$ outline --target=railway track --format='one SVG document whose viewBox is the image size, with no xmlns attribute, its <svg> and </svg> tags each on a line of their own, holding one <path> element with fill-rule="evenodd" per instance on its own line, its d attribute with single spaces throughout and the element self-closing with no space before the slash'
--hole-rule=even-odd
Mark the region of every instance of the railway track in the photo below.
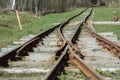
<svg viewBox="0 0 120 80">
<path fill-rule="evenodd" d="M 86 26 L 88 27 L 86 27 L 90 34 L 92 34 L 92 36 L 96 38 L 100 45 L 101 45 L 105 48 L 112 52 L 113 54 L 113 56 L 115 56 L 119 58 L 120 58 L 120 46 L 116 44 L 101 36 L 97 34 L 97 33 L 90 29 L 90 27 Z"/>
<path fill-rule="evenodd" d="M 70 61 L 76 66 L 77 66 L 80 71 L 85 75 L 87 80 L 106 80 L 102 76 L 89 67 L 89 63 L 87 63 L 86 58 L 86 56 L 84 50 L 82 50 L 82 47 L 84 47 L 84 44 L 81 44 L 87 41 L 81 42 L 82 38 L 91 37 L 93 36 L 94 37 L 98 40 L 100 44 L 105 45 L 103 46 L 108 48 L 107 49 L 111 50 L 111 48 L 113 48 L 112 52 L 118 57 L 119 57 L 119 46 L 113 45 L 114 43 L 111 42 L 102 38 L 101 36 L 96 33 L 89 27 L 87 26 L 89 25 L 87 22 L 88 18 L 91 16 L 92 12 L 93 9 L 90 8 L 86 9 L 85 9 L 78 14 L 70 18 L 66 21 L 57 25 L 52 28 L 45 31 L 37 35 L 23 44 L 12 50 L 6 53 L 0 55 L 0 65 L 2 68 L 0 69 L 4 69 L 4 67 L 8 67 L 11 69 L 15 68 L 16 69 L 27 69 L 36 68 L 38 71 L 39 69 L 48 70 L 47 73 L 48 74 L 44 74 L 41 76 L 42 80 L 57 80 L 59 75 L 62 73 L 65 73 L 65 66 L 66 68 L 69 64 L 67 63 Z M 75 23 L 75 22 L 79 20 L 80 20 L 79 22 Z M 83 26 L 85 26 L 85 29 L 83 29 Z"/>
<path fill-rule="evenodd" d="M 65 68 L 64 68 L 66 65 L 69 59 L 83 72 L 84 75 L 85 73 L 86 79 L 91 80 L 104 80 L 103 77 L 102 77 L 97 73 L 90 68 L 83 62 L 82 62 L 81 58 L 83 58 L 83 56 L 80 52 L 79 50 L 79 56 L 75 54 L 77 54 L 75 49 L 77 48 L 73 46 L 75 45 L 73 44 L 75 44 L 77 39 L 79 35 L 78 33 L 80 33 L 82 25 L 83 25 L 85 18 L 86 17 L 84 17 L 82 22 L 80 23 L 78 27 L 75 31 L 73 35 L 74 36 L 70 36 L 65 34 L 66 35 L 62 34 L 64 35 L 61 37 L 62 38 L 64 39 L 65 38 L 64 43 L 65 43 L 61 50 L 56 54 L 57 56 L 57 61 L 52 68 L 49 73 L 47 73 L 45 77 L 44 76 L 43 80 L 56 80 L 57 78 L 56 76 L 60 74 L 58 73 L 64 72 Z M 88 15 L 90 14 L 92 10 L 91 10 Z M 61 55 L 60 57 L 60 53 L 63 53 Z M 62 49 L 62 52 L 61 51 Z"/>
</svg>

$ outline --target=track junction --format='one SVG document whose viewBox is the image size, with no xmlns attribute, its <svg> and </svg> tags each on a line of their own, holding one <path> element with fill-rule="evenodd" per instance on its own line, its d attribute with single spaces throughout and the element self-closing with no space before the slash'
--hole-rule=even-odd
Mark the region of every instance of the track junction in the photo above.
<svg viewBox="0 0 120 80">
<path fill-rule="evenodd" d="M 88 56 L 90 56 L 94 57 L 94 59 L 99 60 L 101 57 L 101 59 L 105 59 L 107 57 L 103 58 L 104 55 L 105 57 L 104 53 L 103 56 L 94 56 L 89 52 L 85 52 L 86 46 L 84 43 L 86 43 L 86 40 L 92 41 L 94 40 L 96 41 L 96 45 L 100 45 L 104 47 L 110 54 L 105 54 L 110 58 L 112 59 L 114 64 L 116 64 L 116 66 L 120 67 L 119 63 L 118 66 L 115 61 L 115 60 L 119 62 L 120 54 L 120 47 L 116 44 L 110 41 L 96 33 L 91 27 L 89 23 L 89 21 L 92 15 L 93 8 L 87 8 L 80 12 L 79 14 L 75 15 L 64 22 L 57 25 L 52 28 L 45 31 L 35 36 L 34 36 L 21 45 L 16 47 L 16 48 L 11 50 L 11 51 L 4 53 L 0 55 L 0 63 L 1 69 L 3 69 L 7 67 L 10 68 L 18 68 L 22 70 L 24 67 L 24 69 L 33 68 L 48 70 L 46 74 L 44 76 L 43 74 L 42 80 L 58 80 L 58 76 L 62 73 L 65 74 L 65 71 L 66 67 L 71 66 L 71 64 L 73 64 L 85 75 L 86 79 L 87 80 L 106 80 L 105 77 L 102 76 L 94 70 L 94 67 L 96 68 L 99 67 L 104 67 L 102 66 L 98 66 L 97 67 L 98 63 L 93 61 L 87 60 L 89 61 L 85 60 L 88 58 L 88 59 L 92 58 Z M 88 48 L 89 47 L 97 47 L 90 44 L 88 42 L 87 50 Z M 79 20 L 80 22 L 75 24 L 74 23 Z M 107 64 L 105 61 L 104 65 Z M 93 68 L 90 67 L 94 66 Z"/>
</svg>

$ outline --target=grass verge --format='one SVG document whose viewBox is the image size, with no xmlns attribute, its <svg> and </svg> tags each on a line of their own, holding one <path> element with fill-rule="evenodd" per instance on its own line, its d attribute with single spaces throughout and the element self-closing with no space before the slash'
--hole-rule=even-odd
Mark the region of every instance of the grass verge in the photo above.
<svg viewBox="0 0 120 80">
<path fill-rule="evenodd" d="M 118 16 L 120 19 L 120 10 L 118 8 L 114 8 L 102 7 L 96 7 L 94 10 L 94 21 L 111 21 L 114 16 Z"/>
<path fill-rule="evenodd" d="M 26 14 L 20 14 L 21 21 L 23 26 L 23 30 L 21 32 L 19 29 L 17 21 L 15 14 L 16 13 L 4 14 L 0 14 L 0 24 L 6 24 L 4 25 L 1 25 L 0 26 L 0 48 L 7 46 L 7 45 L 12 43 L 13 41 L 17 40 L 23 36 L 25 36 L 29 34 L 36 34 L 41 33 L 41 31 L 45 30 L 51 27 L 53 27 L 53 23 L 58 23 L 62 22 L 66 20 L 70 17 L 78 13 L 82 10 L 84 9 L 82 8 L 78 9 L 76 9 L 68 12 L 62 13 L 53 14 L 49 14 L 44 16 L 41 16 L 40 19 L 37 19 L 31 16 L 31 14 L 29 17 L 29 15 L 25 13 Z M 5 25 L 9 25 L 6 27 Z"/>
<path fill-rule="evenodd" d="M 120 39 L 120 26 L 118 25 L 94 25 L 95 28 L 97 32 L 114 32 L 112 33 L 117 34 L 119 41 Z"/>
<path fill-rule="evenodd" d="M 120 78 L 120 69 L 115 72 L 103 71 L 99 70 L 101 69 L 96 69 L 97 72 L 101 75 L 108 78 L 111 78 L 111 80 L 119 80 Z"/>
</svg>

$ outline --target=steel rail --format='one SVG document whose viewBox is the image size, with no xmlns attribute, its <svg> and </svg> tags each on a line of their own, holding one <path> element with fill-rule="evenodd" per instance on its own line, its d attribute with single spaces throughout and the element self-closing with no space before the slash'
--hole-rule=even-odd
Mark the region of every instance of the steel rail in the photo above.
<svg viewBox="0 0 120 80">
<path fill-rule="evenodd" d="M 78 47 L 74 45 L 76 45 L 76 41 L 77 41 L 79 36 L 78 33 L 79 35 L 82 29 L 83 24 L 84 24 L 92 13 L 93 12 L 93 8 L 91 8 L 91 10 L 87 17 L 81 22 L 79 26 L 76 30 L 72 37 L 71 36 L 71 41 L 70 42 L 71 48 L 73 48 L 78 54 L 79 52 L 79 56 L 83 59 L 84 59 L 84 54 L 80 53 L 82 52 L 77 48 Z"/>
<path fill-rule="evenodd" d="M 9 63 L 8 65 L 9 60 L 14 61 L 18 60 L 19 59 L 21 58 L 19 57 L 20 58 L 17 57 L 21 55 L 22 56 L 28 55 L 27 52 L 29 52 L 33 51 L 33 47 L 36 47 L 37 43 L 38 43 L 43 40 L 41 39 L 43 38 L 52 32 L 62 24 L 63 23 L 59 24 L 45 31 L 44 31 L 31 39 L 31 40 L 28 41 L 14 49 L 13 49 L 6 53 L 2 54 L 0 54 L 0 66 L 7 67 L 9 67 Z"/>
<path fill-rule="evenodd" d="M 58 29 L 59 35 L 60 33 L 59 37 L 61 41 L 63 41 L 64 44 L 63 45 L 57 52 L 55 58 L 57 61 L 56 62 L 51 69 L 45 76 L 43 79 L 44 80 L 56 80 L 57 77 L 55 76 L 59 75 L 57 74 L 63 72 L 64 71 L 64 67 L 67 63 L 68 59 L 69 61 L 69 56 L 67 54 L 68 49 L 67 45 L 68 45 L 64 37 L 62 30 L 71 20 L 80 15 L 85 11 L 88 9 L 86 9 L 84 10 L 78 14 L 72 17 L 68 20 L 62 24 L 60 26 Z M 64 62 L 63 60 L 64 58 Z"/>
<path fill-rule="evenodd" d="M 89 25 L 87 24 L 87 20 L 90 16 L 92 13 L 92 11 L 90 14 L 86 19 L 84 24 L 89 33 L 94 37 L 95 37 L 100 44 L 101 45 L 105 48 L 106 48 L 113 53 L 113 56 L 115 56 L 119 58 L 120 60 L 120 46 L 113 42 L 101 36 L 91 29 Z"/>
<path fill-rule="evenodd" d="M 65 47 L 64 51 L 63 48 L 61 52 L 60 50 L 61 53 L 59 53 L 59 57 L 60 56 L 57 60 L 53 67 L 51 69 L 45 76 L 43 79 L 44 80 L 56 80 L 57 79 L 56 75 L 57 77 L 58 73 L 61 74 L 59 73 L 63 72 L 64 69 L 63 68 L 65 66 L 65 62 L 67 65 L 67 62 L 70 58 L 72 61 L 72 62 L 76 64 L 81 71 L 82 69 L 82 72 L 88 77 L 86 78 L 90 77 L 91 79 L 89 80 L 104 80 L 100 75 L 91 69 L 82 62 L 81 62 L 80 58 L 77 57 L 79 56 L 74 53 L 73 52 L 72 48 L 73 49 L 72 45 L 73 46 L 74 45 L 76 40 L 77 40 L 79 33 L 78 35 L 78 31 L 80 34 L 81 28 L 82 24 L 83 26 L 84 20 L 80 25 L 71 39 L 71 41 L 66 41 L 63 39 L 65 39 L 62 33 L 61 39 L 62 37 L 63 41 L 65 41 L 65 44 L 64 49 Z M 68 52 L 69 49 L 71 53 L 72 52 L 72 53 L 73 54 L 69 53 Z M 66 56 L 66 58 L 63 62 L 63 60 Z M 73 58 L 74 55 L 76 57 Z M 62 69 L 62 71 L 60 69 L 61 67 Z M 72 39 L 76 38 L 75 39 L 75 40 Z M 87 72 L 86 70 L 87 68 Z M 72 58 L 71 56 L 72 55 Z"/>
<path fill-rule="evenodd" d="M 26 53 L 24 54 L 25 56 L 27 52 L 24 52 L 30 50 L 30 51 L 34 51 L 31 49 L 36 46 L 36 44 L 40 42 L 41 40 L 42 42 L 42 38 L 43 38 L 53 31 L 57 28 L 60 28 L 61 26 L 62 24 L 62 26 L 68 24 L 70 20 L 74 18 L 75 17 L 76 17 L 84 12 L 87 8 L 80 13 L 72 17 L 71 17 L 66 21 L 57 25 L 54 27 L 50 29 L 49 29 L 46 31 L 42 33 L 41 33 L 30 40 L 24 44 L 23 45 L 18 51 L 17 49 L 17 54 L 20 55 L 21 55 L 21 51 L 22 52 Z M 31 43 L 33 47 L 29 47 L 31 46 Z M 59 35 L 61 35 L 60 33 Z"/>
<path fill-rule="evenodd" d="M 91 67 L 86 64 L 85 63 L 72 49 L 69 45 L 69 49 L 70 53 L 69 51 L 69 57 L 70 59 L 80 70 L 88 79 L 89 80 L 104 80 L 104 79 L 101 75 L 94 71 Z"/>
<path fill-rule="evenodd" d="M 65 26 L 73 19 L 84 13 L 88 8 L 85 9 L 79 13 L 80 14 L 75 15 L 67 20 L 67 21 L 60 25 L 60 27 L 58 29 L 59 35 L 60 33 L 59 38 L 64 41 L 65 41 L 65 39 L 62 31 Z"/>
<path fill-rule="evenodd" d="M 63 51 L 59 50 L 61 51 L 61 55 L 60 56 L 57 60 L 53 66 L 50 70 L 45 76 L 42 80 L 57 80 L 57 76 L 62 72 L 64 71 L 64 68 L 67 63 L 67 62 L 69 59 L 68 55 L 67 54 L 68 49 L 67 44 L 68 43 L 65 43 L 64 48 L 64 50 Z"/>
<path fill-rule="evenodd" d="M 84 24 L 86 28 L 91 35 L 96 38 L 96 39 L 99 43 L 101 45 L 105 48 L 106 48 L 113 53 L 113 56 L 118 57 L 120 60 L 120 46 L 113 42 L 101 36 L 94 31 L 86 24 Z"/>
<path fill-rule="evenodd" d="M 19 59 L 20 56 L 25 56 L 29 55 L 26 53 L 29 52 L 33 51 L 33 47 L 36 47 L 37 44 L 42 41 L 43 38 L 48 35 L 56 29 L 58 28 L 58 32 L 61 34 L 59 34 L 61 39 L 59 39 L 63 41 L 63 44 L 61 48 L 57 51 L 56 56 L 56 60 L 57 60 L 51 69 L 49 73 L 47 73 L 45 77 L 44 76 L 43 80 L 55 80 L 57 79 L 56 75 L 57 76 L 62 72 L 64 72 L 64 68 L 67 64 L 67 62 L 69 59 L 70 58 L 75 64 L 79 66 L 79 70 L 80 68 L 81 70 L 81 66 L 79 65 L 83 64 L 80 62 L 80 60 L 74 52 L 75 50 L 74 51 L 72 50 L 73 48 L 74 47 L 70 48 L 68 47 L 72 45 L 69 45 L 72 43 L 73 47 L 74 45 L 75 44 L 79 34 L 77 34 L 81 32 L 81 27 L 83 24 L 84 21 L 85 23 L 87 19 L 90 14 L 84 19 L 86 20 L 83 20 L 81 24 L 77 29 L 75 32 L 76 33 L 72 36 L 71 41 L 66 41 L 62 32 L 62 30 L 71 20 L 80 15 L 86 10 L 88 9 L 86 9 L 84 10 L 80 13 L 70 18 L 66 21 L 63 23 L 57 25 L 52 28 L 47 30 L 42 33 L 41 33 L 33 38 L 22 45 L 18 47 L 15 49 L 14 49 L 7 53 L 1 55 L 0 58 L 0 66 L 8 67 L 9 66 L 8 63 L 9 59 L 13 61 Z M 86 65 L 84 65 L 82 71 L 86 76 L 92 78 L 93 80 L 95 79 L 99 80 L 103 80 L 102 78 L 95 73 L 90 69 L 88 68 L 87 72 L 85 71 Z M 74 59 L 75 57 L 77 59 Z M 93 77 L 94 75 L 95 77 L 95 78 Z M 70 51 L 71 53 L 68 52 Z M 69 42 L 70 44 L 68 44 Z M 74 55 L 74 58 L 73 57 Z M 93 75 L 90 75 L 91 74 Z"/>
<path fill-rule="evenodd" d="M 89 80 L 104 80 L 104 78 L 100 75 L 97 73 L 91 68 L 82 61 L 82 58 L 85 56 L 82 56 L 81 51 L 79 51 L 79 54 L 77 53 L 76 54 L 76 49 L 75 48 L 77 47 L 73 48 L 76 43 L 77 40 L 79 35 L 77 34 L 81 34 L 80 33 L 82 29 L 82 25 L 83 27 L 84 22 L 86 22 L 89 17 L 90 16 L 91 16 L 93 9 L 94 8 L 92 8 L 89 14 L 85 19 L 85 21 L 84 19 L 78 28 L 77 30 L 76 28 L 76 34 L 75 32 L 73 37 L 71 37 L 71 42 L 67 43 L 70 44 L 69 47 L 69 53 L 68 54 L 70 59 L 80 70 L 81 71 L 83 72 L 88 79 Z M 78 55 L 81 54 L 80 55 L 80 56 Z M 81 55 L 82 57 L 81 59 Z"/>
<path fill-rule="evenodd" d="M 8 61 L 11 60 L 11 61 L 15 61 L 22 58 L 19 57 L 26 56 L 28 55 L 28 52 L 33 52 L 33 47 L 36 47 L 37 44 L 42 41 L 42 37 L 43 38 L 52 32 L 62 24 L 64 23 L 61 23 L 57 25 L 41 33 L 34 37 L 30 40 L 21 45 L 14 49 L 13 49 L 6 53 L 2 54 L 0 54 L 0 66 L 7 67 L 9 67 Z M 74 18 L 74 16 L 68 19 L 69 20 L 65 22 L 69 22 L 72 18 Z M 80 15 L 78 14 L 76 15 L 75 16 Z"/>
<path fill-rule="evenodd" d="M 61 41 L 65 44 L 66 42 L 64 35 L 62 31 L 65 26 L 73 19 L 84 13 L 88 8 L 85 9 L 78 14 L 68 19 L 66 22 L 62 23 L 58 29 L 59 37 Z M 59 54 L 57 53 L 56 53 L 56 59 L 60 56 L 60 52 Z M 78 30 L 75 32 L 79 33 L 77 31 L 79 31 L 79 27 L 78 26 Z M 83 56 L 82 54 L 81 56 Z M 81 26 L 81 25 L 80 24 L 80 26 Z M 81 28 L 80 27 L 80 29 L 81 29 Z M 64 45 L 63 44 L 63 46 L 64 46 Z"/>
</svg>

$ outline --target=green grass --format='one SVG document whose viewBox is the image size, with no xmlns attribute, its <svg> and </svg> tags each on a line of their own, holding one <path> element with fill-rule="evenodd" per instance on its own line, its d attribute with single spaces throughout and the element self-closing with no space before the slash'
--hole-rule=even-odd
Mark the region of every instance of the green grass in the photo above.
<svg viewBox="0 0 120 80">
<path fill-rule="evenodd" d="M 82 8 L 78 9 L 76 9 L 68 12 L 62 13 L 53 14 L 49 14 L 44 16 L 41 16 L 40 19 L 37 19 L 31 15 L 25 14 L 27 13 L 21 14 L 20 13 L 21 22 L 23 26 L 23 30 L 21 31 L 20 32 L 19 28 L 15 14 L 16 13 L 4 14 L 0 14 L 0 24 L 2 24 L 9 25 L 6 27 L 7 26 L 2 26 L 0 25 L 0 48 L 7 46 L 7 45 L 12 43 L 13 41 L 17 40 L 23 36 L 25 36 L 31 34 L 37 34 L 42 32 L 40 31 L 43 31 L 51 27 L 53 27 L 53 23 L 60 23 L 66 20 L 70 17 L 78 13 L 82 10 L 84 9 Z"/>
<path fill-rule="evenodd" d="M 19 29 L 17 20 L 16 15 L 14 12 L 11 12 L 7 14 L 0 14 L 0 26 L 2 27 L 6 27 L 12 29 Z M 24 25 L 30 22 L 37 20 L 38 19 L 33 16 L 27 13 L 20 13 L 21 23 Z"/>
<path fill-rule="evenodd" d="M 71 71 L 67 71 L 69 70 L 65 71 L 66 75 L 62 73 L 60 73 L 62 74 L 58 76 L 58 80 L 72 80 L 85 79 L 85 75 L 79 71 L 80 72 Z"/>
<path fill-rule="evenodd" d="M 16 18 L 15 13 L 12 12 L 8 14 L 0 14 L 0 48 L 6 46 L 8 44 L 9 44 L 15 40 L 18 40 L 23 34 L 20 33 L 25 32 L 23 31 L 25 30 L 21 31 L 19 29 L 18 23 Z M 28 22 L 28 24 L 33 21 L 36 21 L 38 19 L 32 16 L 30 16 L 26 14 L 20 14 L 21 22 L 24 28 L 24 24 L 25 26 Z"/>
<path fill-rule="evenodd" d="M 111 21 L 112 17 L 117 16 L 119 16 L 120 19 L 120 10 L 118 8 L 114 8 L 102 7 L 98 7 L 94 8 L 95 13 L 94 11 L 94 21 Z"/>
<path fill-rule="evenodd" d="M 33 72 L 29 73 L 25 73 L 27 72 L 21 73 L 8 73 L 4 71 L 0 71 L 0 80 L 9 80 L 7 79 L 12 80 L 41 80 L 44 76 L 46 73 L 31 73 Z"/>
<path fill-rule="evenodd" d="M 120 10 L 117 8 L 113 8 L 101 7 L 97 7 L 93 10 L 95 11 L 94 14 L 94 21 L 111 21 L 112 17 L 117 16 L 120 18 Z M 118 39 L 120 40 L 120 26 L 118 25 L 94 25 L 95 28 L 97 32 L 113 32 L 113 33 L 118 35 Z"/>
<path fill-rule="evenodd" d="M 94 25 L 95 28 L 97 32 L 114 32 L 112 33 L 117 34 L 119 41 L 120 39 L 120 26 L 118 25 Z"/>
<path fill-rule="evenodd" d="M 97 72 L 101 75 L 105 77 L 108 77 L 112 79 L 110 80 L 119 80 L 120 78 L 120 69 L 115 72 L 103 71 L 99 70 L 101 69 L 96 69 Z"/>
</svg>

